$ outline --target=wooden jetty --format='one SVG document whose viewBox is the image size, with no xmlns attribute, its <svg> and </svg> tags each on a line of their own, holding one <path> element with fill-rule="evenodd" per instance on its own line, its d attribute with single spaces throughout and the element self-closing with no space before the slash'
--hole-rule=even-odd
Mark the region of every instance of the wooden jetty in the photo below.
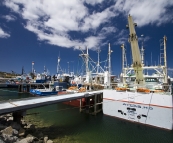
<svg viewBox="0 0 173 143">
<path fill-rule="evenodd" d="M 55 95 L 43 97 L 35 97 L 18 99 L 13 100 L 1 101 L 0 104 L 1 109 L 0 110 L 0 115 L 6 114 L 9 113 L 13 113 L 13 117 L 14 117 L 16 121 L 20 121 L 20 120 L 25 114 L 27 109 L 36 108 L 42 106 L 44 106 L 54 104 L 61 102 L 64 102 L 79 99 L 85 98 L 86 100 L 87 101 L 85 106 L 81 106 L 83 105 L 81 103 L 79 108 L 81 112 L 82 111 L 86 111 L 84 112 L 87 113 L 95 115 L 99 112 L 102 111 L 103 93 L 102 91 L 91 91 L 93 92 L 88 92 L 71 94 L 59 95 Z M 90 103 L 90 99 L 94 99 L 92 100 L 94 101 L 92 105 Z"/>
</svg>

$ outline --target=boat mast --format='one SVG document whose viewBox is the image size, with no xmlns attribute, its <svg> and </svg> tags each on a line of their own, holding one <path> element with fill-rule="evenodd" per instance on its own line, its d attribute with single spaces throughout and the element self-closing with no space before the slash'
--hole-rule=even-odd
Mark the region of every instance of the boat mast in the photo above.
<svg viewBox="0 0 173 143">
<path fill-rule="evenodd" d="M 109 44 L 108 55 L 108 73 L 109 71 L 108 75 L 109 79 L 108 80 L 108 87 L 110 87 L 111 77 L 111 54 L 112 50 L 111 52 L 110 42 Z"/>
<path fill-rule="evenodd" d="M 99 54 L 101 51 L 99 48 L 97 52 L 98 52 L 98 56 L 97 69 L 97 75 L 99 72 L 100 63 Z"/>
<path fill-rule="evenodd" d="M 126 75 L 125 64 L 126 57 L 125 52 L 124 44 L 121 45 L 122 51 L 122 76 L 123 84 L 127 83 L 125 82 L 125 78 L 124 75 Z M 126 68 L 127 66 L 127 60 L 126 62 Z"/>
<path fill-rule="evenodd" d="M 89 72 L 88 64 L 89 60 L 88 51 L 88 47 L 86 47 L 86 52 L 87 50 L 86 57 L 86 73 Z"/>
<path fill-rule="evenodd" d="M 57 74 L 59 74 L 59 73 L 60 67 L 59 69 L 60 65 L 60 57 L 58 57 L 57 68 Z"/>
<path fill-rule="evenodd" d="M 165 81 L 163 82 L 167 83 L 168 82 L 167 75 L 167 63 L 166 50 L 166 45 L 167 37 L 165 36 L 163 37 L 164 41 L 164 67 L 165 79 L 164 78 Z"/>
</svg>

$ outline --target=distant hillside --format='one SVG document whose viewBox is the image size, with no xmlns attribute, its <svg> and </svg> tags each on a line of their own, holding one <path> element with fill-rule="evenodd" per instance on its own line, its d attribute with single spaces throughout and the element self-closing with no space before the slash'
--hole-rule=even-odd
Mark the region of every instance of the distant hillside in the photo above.
<svg viewBox="0 0 173 143">
<path fill-rule="evenodd" d="M 12 73 L 4 72 L 0 71 L 0 77 L 6 78 L 10 78 L 15 77 L 20 75 L 21 74 L 17 74 L 13 72 Z"/>
</svg>

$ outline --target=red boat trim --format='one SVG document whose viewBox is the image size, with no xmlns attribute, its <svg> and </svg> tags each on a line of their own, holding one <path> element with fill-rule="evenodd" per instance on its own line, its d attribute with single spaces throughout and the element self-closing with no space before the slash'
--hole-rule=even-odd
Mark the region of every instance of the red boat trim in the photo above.
<svg viewBox="0 0 173 143">
<path fill-rule="evenodd" d="M 138 104 L 147 105 L 160 107 L 165 108 L 173 108 L 173 107 L 169 106 L 163 106 L 152 104 L 146 104 L 138 102 L 132 102 L 124 100 L 116 100 L 108 98 L 102 98 L 104 99 L 114 101 L 127 102 L 131 104 Z"/>
</svg>

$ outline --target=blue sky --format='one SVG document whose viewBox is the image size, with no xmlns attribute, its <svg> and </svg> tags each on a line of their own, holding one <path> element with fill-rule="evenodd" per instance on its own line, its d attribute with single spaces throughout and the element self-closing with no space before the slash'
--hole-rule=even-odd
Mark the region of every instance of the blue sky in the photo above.
<svg viewBox="0 0 173 143">
<path fill-rule="evenodd" d="M 120 74 L 121 70 L 121 56 L 122 52 L 120 47 L 123 42 L 125 44 L 127 51 L 127 59 L 129 66 L 131 62 L 130 44 L 128 42 L 128 38 L 129 32 L 126 28 L 128 14 L 131 14 L 134 20 L 138 25 L 136 30 L 139 40 L 139 45 L 141 48 L 141 35 L 144 34 L 145 61 L 151 66 L 151 53 L 152 55 L 152 65 L 158 64 L 158 60 L 160 53 L 160 40 L 165 34 L 167 37 L 167 58 L 168 68 L 173 68 L 173 42 L 172 38 L 173 26 L 173 1 L 171 0 L 124 0 L 46 0 L 2 0 L 0 3 L 0 71 L 12 72 L 10 71 L 12 70 L 20 74 L 23 65 L 26 72 L 31 72 L 31 64 L 33 60 L 35 63 L 34 67 L 37 72 L 43 72 L 43 67 L 46 66 L 52 75 L 56 73 L 57 59 L 60 52 L 61 60 L 61 67 L 67 71 L 68 66 L 67 62 L 70 62 L 70 72 L 74 69 L 75 73 L 80 67 L 81 60 L 78 55 L 81 53 L 79 46 L 84 50 L 87 45 L 91 58 L 97 61 L 97 55 L 96 51 L 99 47 L 101 50 L 100 56 L 101 60 L 105 60 L 107 58 L 108 44 L 109 42 L 113 51 L 112 56 L 112 70 L 114 74 Z"/>
</svg>

